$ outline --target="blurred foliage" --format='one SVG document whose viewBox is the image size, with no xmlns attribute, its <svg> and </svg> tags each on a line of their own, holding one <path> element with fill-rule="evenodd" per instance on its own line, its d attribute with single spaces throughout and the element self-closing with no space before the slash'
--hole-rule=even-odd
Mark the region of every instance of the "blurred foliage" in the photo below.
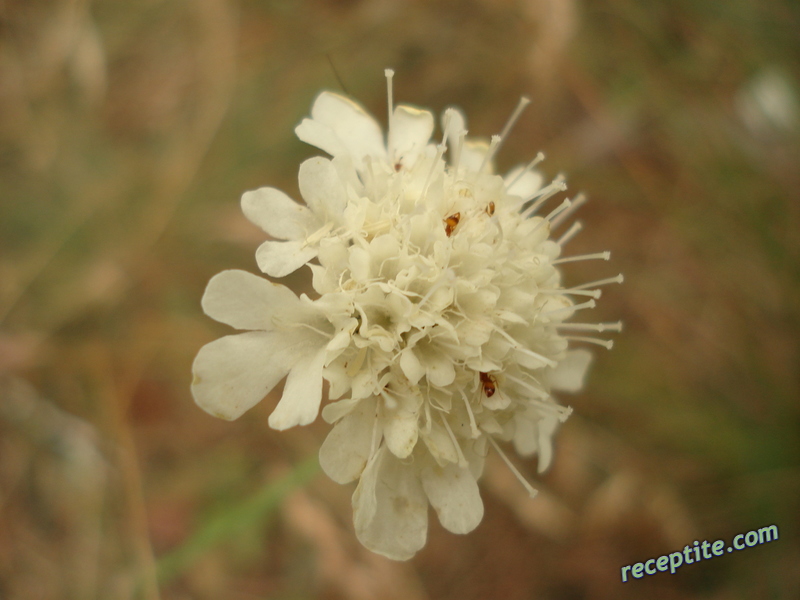
<svg viewBox="0 0 800 600">
<path fill-rule="evenodd" d="M 671 0 L 658 3 L 633 0 L 408 0 L 149 0 L 129 4 L 103 0 L 8 0 L 0 9 L 0 598 L 275 598 L 494 598 L 521 599 L 715 598 L 796 598 L 800 596 L 800 302 L 800 5 L 793 0 Z M 599 353 L 586 392 L 566 399 L 576 410 L 558 437 L 555 466 L 535 484 L 543 491 L 530 502 L 501 465 L 489 462 L 484 489 L 487 517 L 475 532 L 461 539 L 432 525 L 428 547 L 408 564 L 391 563 L 360 548 L 353 538 L 348 488 L 318 477 L 279 506 L 271 493 L 304 472 L 327 428 L 322 424 L 278 434 L 265 425 L 274 397 L 234 423 L 220 423 L 195 408 L 188 390 L 191 360 L 200 346 L 227 331 L 203 315 L 198 304 L 207 279 L 224 267 L 257 271 L 252 254 L 262 235 L 242 218 L 237 200 L 244 190 L 271 184 L 297 197 L 296 167 L 315 152 L 292 135 L 320 88 L 345 89 L 383 120 L 383 67 L 394 66 L 396 99 L 441 111 L 452 102 L 467 111 L 471 133 L 496 134 L 521 93 L 534 99 L 499 158 L 501 170 L 546 151 L 545 174 L 568 173 L 570 188 L 590 195 L 581 217 L 588 227 L 569 245 L 572 253 L 611 249 L 611 273 L 576 263 L 566 273 L 576 283 L 625 272 L 624 286 L 608 288 L 597 310 L 599 320 L 625 320 L 614 351 Z M 774 522 L 781 529 L 779 541 L 622 585 L 619 567 L 683 548 L 694 540 L 726 539 Z M 158 583 L 157 560 L 177 578 Z M 299 290 L 309 286 L 306 274 L 288 282 Z"/>
</svg>

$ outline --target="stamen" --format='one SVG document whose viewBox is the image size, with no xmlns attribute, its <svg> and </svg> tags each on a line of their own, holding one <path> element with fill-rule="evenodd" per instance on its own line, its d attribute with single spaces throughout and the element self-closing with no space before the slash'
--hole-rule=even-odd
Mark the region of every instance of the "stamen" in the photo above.
<svg viewBox="0 0 800 600">
<path fill-rule="evenodd" d="M 539 397 L 531 397 L 524 399 L 527 403 L 549 413 L 554 414 L 562 423 L 566 420 L 572 412 L 572 408 L 562 406 L 552 401 L 546 401 L 552 397 L 542 390 L 529 384 L 522 380 L 506 374 L 506 379 L 512 380 L 525 387 L 530 391 L 539 394 Z M 532 379 L 538 384 L 539 382 L 528 373 L 522 372 L 523 375 L 526 375 Z"/>
<path fill-rule="evenodd" d="M 579 221 L 575 221 L 568 231 L 563 234 L 557 241 L 557 244 L 562 247 L 576 235 L 580 231 L 582 230 L 583 224 Z"/>
<path fill-rule="evenodd" d="M 382 434 L 382 431 L 379 427 L 379 407 L 376 403 L 375 418 L 371 438 L 371 442 L 370 457 L 374 456 L 378 448 Z"/>
<path fill-rule="evenodd" d="M 450 438 L 456 450 L 458 457 L 458 461 L 459 467 L 464 468 L 468 468 L 468 463 L 461 449 L 460 445 L 456 439 L 444 414 L 441 414 L 441 419 Z"/>
<path fill-rule="evenodd" d="M 610 258 L 610 253 L 611 252 L 607 251 L 591 254 L 580 255 L 569 257 L 560 258 L 552 261 L 551 264 L 559 264 L 568 262 L 572 262 L 585 260 L 600 259 L 608 261 Z"/>
<path fill-rule="evenodd" d="M 557 227 L 581 206 L 585 203 L 587 199 L 585 195 L 581 193 L 576 196 L 573 200 L 572 207 L 567 211 L 561 214 L 558 218 L 553 221 L 553 228 Z"/>
<path fill-rule="evenodd" d="M 534 159 L 532 159 L 518 175 L 510 182 L 506 185 L 506 189 L 510 189 L 526 174 L 531 171 L 534 167 L 545 159 L 545 153 L 539 152 Z"/>
<path fill-rule="evenodd" d="M 451 268 L 445 271 L 439 279 L 428 291 L 422 299 L 417 305 L 417 309 L 420 309 L 437 290 L 447 283 L 451 283 L 455 278 L 455 271 Z"/>
<path fill-rule="evenodd" d="M 533 488 L 511 462 L 505 454 L 499 447 L 491 435 L 487 435 L 487 437 L 494 448 L 511 471 L 520 482 L 529 494 L 531 498 L 535 497 L 538 493 L 536 489 Z"/>
<path fill-rule="evenodd" d="M 559 206 L 552 211 L 531 231 L 531 235 L 537 231 L 547 223 L 551 223 L 552 219 L 560 213 L 569 208 L 572 203 L 569 199 L 565 199 Z"/>
<path fill-rule="evenodd" d="M 556 362 L 525 347 L 508 334 L 500 327 L 495 327 L 495 330 L 512 343 L 512 347 L 516 350 L 529 355 L 543 362 L 550 367 L 558 366 Z"/>
<path fill-rule="evenodd" d="M 392 121 L 394 107 L 393 106 L 393 82 L 394 70 L 389 68 L 384 71 L 387 82 L 387 94 L 388 116 L 388 124 L 387 145 L 389 149 L 390 160 L 394 161 L 393 150 Z"/>
<path fill-rule="evenodd" d="M 530 103 L 530 99 L 523 96 L 520 99 L 516 107 L 509 118 L 499 136 L 500 139 L 498 144 L 494 149 L 492 156 L 497 153 L 510 132 L 524 110 Z"/>
<path fill-rule="evenodd" d="M 474 439 L 479 437 L 480 433 L 477 427 L 474 415 L 472 410 L 468 399 L 463 389 L 458 388 L 464 401 L 469 418 L 472 438 Z"/>
<path fill-rule="evenodd" d="M 554 402 L 535 398 L 528 398 L 527 401 L 534 406 L 545 412 L 553 414 L 558 418 L 561 423 L 565 422 L 572 412 L 572 407 L 565 407 Z M 551 398 L 549 395 L 545 398 Z"/>
<path fill-rule="evenodd" d="M 586 302 L 558 309 L 542 312 L 540 316 L 550 316 L 561 313 L 578 310 L 585 308 L 594 308 L 596 305 L 595 299 L 591 299 Z"/>
<path fill-rule="evenodd" d="M 611 323 L 559 323 L 554 326 L 560 329 L 566 329 L 578 331 L 595 331 L 600 332 L 609 331 L 622 332 L 622 321 Z"/>
<path fill-rule="evenodd" d="M 424 402 L 426 421 L 426 433 L 430 434 L 432 427 L 432 421 L 430 409 L 430 402 Z M 430 395 L 430 388 L 429 385 L 427 391 Z"/>
<path fill-rule="evenodd" d="M 459 132 L 454 153 L 452 166 L 453 172 L 454 177 L 457 177 L 458 171 L 460 164 L 460 160 L 467 133 L 467 130 L 463 130 Z"/>
<path fill-rule="evenodd" d="M 621 273 L 617 275 L 617 276 L 586 283 L 575 287 L 572 289 L 583 289 L 596 286 L 604 285 L 612 283 L 623 283 L 624 279 L 623 274 Z"/>
<path fill-rule="evenodd" d="M 437 147 L 437 153 L 435 158 L 432 164 L 426 179 L 420 198 L 420 200 L 424 199 L 427 193 L 428 188 L 432 180 L 434 172 L 439 164 L 446 148 L 446 144 L 439 144 Z"/>
<path fill-rule="evenodd" d="M 541 289 L 537 292 L 542 294 L 565 295 L 573 295 L 588 296 L 597 299 L 601 297 L 602 293 L 600 289 L 588 290 L 573 288 L 567 289 Z"/>
<path fill-rule="evenodd" d="M 567 340 L 584 342 L 591 343 L 602 346 L 610 350 L 613 346 L 613 340 L 603 340 L 599 338 L 588 337 L 578 336 L 562 336 Z"/>
<path fill-rule="evenodd" d="M 531 392 L 537 394 L 542 398 L 546 398 L 550 396 L 544 389 L 537 388 L 518 378 L 505 373 L 505 378 L 512 381 L 525 388 Z"/>
<path fill-rule="evenodd" d="M 489 164 L 496 150 L 499 146 L 501 142 L 501 137 L 498 135 L 493 135 L 490 141 L 490 145 L 478 170 L 479 173 L 483 172 L 484 168 Z"/>
<path fill-rule="evenodd" d="M 519 101 L 515 109 L 502 130 L 499 136 L 503 139 L 506 139 L 511 130 L 518 120 L 524 110 L 531 102 L 529 98 L 522 96 Z"/>
<path fill-rule="evenodd" d="M 334 222 L 330 222 L 325 225 L 310 235 L 308 237 L 301 247 L 304 248 L 310 245 L 313 245 L 317 243 L 327 236 L 334 226 Z"/>
<path fill-rule="evenodd" d="M 282 322 L 278 319 L 273 319 L 273 323 L 279 323 L 286 327 L 301 327 L 306 328 L 329 339 L 333 337 L 331 333 L 323 331 L 307 323 L 301 322 Z"/>
<path fill-rule="evenodd" d="M 519 207 L 523 206 L 528 202 L 535 199 L 535 202 L 522 213 L 523 219 L 532 216 L 535 212 L 543 203 L 554 195 L 567 189 L 564 177 L 560 174 L 547 186 L 539 190 L 529 197 L 520 202 Z"/>
<path fill-rule="evenodd" d="M 452 121 L 452 116 L 456 111 L 452 108 L 445 109 L 444 116 L 443 129 L 442 144 L 446 145 L 447 140 L 450 128 Z"/>
</svg>

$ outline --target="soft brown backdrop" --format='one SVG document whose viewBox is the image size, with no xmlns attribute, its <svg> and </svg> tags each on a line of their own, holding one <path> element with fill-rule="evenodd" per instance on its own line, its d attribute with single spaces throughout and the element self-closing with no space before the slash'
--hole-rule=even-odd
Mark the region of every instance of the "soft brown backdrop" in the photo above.
<svg viewBox="0 0 800 600">
<path fill-rule="evenodd" d="M 8 0 L 0 3 L 0 599 L 313 599 L 736 599 L 800 597 L 800 350 L 800 142 L 800 5 L 793 0 L 605 0 L 401 1 L 245 0 Z M 228 331 L 203 315 L 198 303 L 207 280 L 224 267 L 257 271 L 253 254 L 262 234 L 242 218 L 237 200 L 244 190 L 271 184 L 297 196 L 296 167 L 315 152 L 292 135 L 320 88 L 340 89 L 332 62 L 347 91 L 384 120 L 384 67 L 395 67 L 395 99 L 441 110 L 454 103 L 466 110 L 471 133 L 496 134 L 522 93 L 534 100 L 499 157 L 502 169 L 546 151 L 545 174 L 567 173 L 571 190 L 589 193 L 581 216 L 587 226 L 571 244 L 571 252 L 612 250 L 613 263 L 572 265 L 567 280 L 577 282 L 625 272 L 626 283 L 608 288 L 596 313 L 601 320 L 625 320 L 614 351 L 600 350 L 585 393 L 565 399 L 576 411 L 558 436 L 555 465 L 539 478 L 532 463 L 517 462 L 542 491 L 532 502 L 499 461 L 490 462 L 483 490 L 487 517 L 471 536 L 453 537 L 433 521 L 427 548 L 409 563 L 393 563 L 361 549 L 352 535 L 349 489 L 319 476 L 270 510 L 250 511 L 241 503 L 313 456 L 327 428 L 324 423 L 279 434 L 265 425 L 274 397 L 234 423 L 218 422 L 195 407 L 189 394 L 190 364 L 199 346 Z M 773 523 L 781 529 L 779 541 L 622 585 L 619 567 L 679 549 L 695 540 L 725 539 Z M 231 535 L 166 570 L 165 558 L 211 526 Z"/>
</svg>

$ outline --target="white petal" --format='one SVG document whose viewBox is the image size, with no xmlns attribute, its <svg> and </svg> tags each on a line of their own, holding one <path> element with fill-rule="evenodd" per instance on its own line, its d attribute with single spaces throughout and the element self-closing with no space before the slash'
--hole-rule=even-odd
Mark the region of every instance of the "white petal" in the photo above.
<svg viewBox="0 0 800 600">
<path fill-rule="evenodd" d="M 432 422 L 430 432 L 422 432 L 421 436 L 431 454 L 440 466 L 449 463 L 458 463 L 458 455 L 455 447 L 445 428 L 436 422 Z"/>
<path fill-rule="evenodd" d="M 539 172 L 532 170 L 527 171 L 521 176 L 524 166 L 518 166 L 511 170 L 504 178 L 507 187 L 506 189 L 507 193 L 522 198 L 529 198 L 542 187 L 543 177 Z"/>
<path fill-rule="evenodd" d="M 503 410 L 507 408 L 511 403 L 511 398 L 500 389 L 496 389 L 495 393 L 490 397 L 486 397 L 482 399 L 482 406 L 492 411 Z"/>
<path fill-rule="evenodd" d="M 556 430 L 560 422 L 557 416 L 553 415 L 546 415 L 537 423 L 539 447 L 538 453 L 539 457 L 538 464 L 538 472 L 542 474 L 550 465 L 552 460 L 553 450 L 552 437 Z"/>
<path fill-rule="evenodd" d="M 250 332 L 221 338 L 201 348 L 193 364 L 192 393 L 196 403 L 205 411 L 220 418 L 232 420 L 237 418 L 260 401 L 289 372 L 293 355 L 286 352 L 286 339 L 282 333 L 270 332 Z"/>
<path fill-rule="evenodd" d="M 400 353 L 400 367 L 404 374 L 412 384 L 416 385 L 425 373 L 425 370 L 415 353 L 409 347 Z"/>
<path fill-rule="evenodd" d="M 321 296 L 324 296 L 325 294 L 332 293 L 338 289 L 338 281 L 335 276 L 335 272 L 320 265 L 308 264 L 308 266 L 312 272 L 312 286 L 315 292 Z"/>
<path fill-rule="evenodd" d="M 435 465 L 424 468 L 421 474 L 421 481 L 426 494 L 437 514 L 441 523 L 447 530 L 457 534 L 464 534 L 473 530 L 481 521 L 484 513 L 484 509 L 476 480 L 468 468 L 462 468 L 454 463 L 443 468 Z"/>
<path fill-rule="evenodd" d="M 370 550 L 395 560 L 408 560 L 425 545 L 427 534 L 427 520 L 428 502 L 415 469 L 413 465 L 404 465 L 385 448 L 381 447 L 368 464 L 362 475 L 353 497 L 354 521 L 356 534 L 360 542 Z"/>
<path fill-rule="evenodd" d="M 363 400 L 360 398 L 347 398 L 327 404 L 322 409 L 322 416 L 325 421 L 330 424 L 335 423 L 358 407 Z"/>
<path fill-rule="evenodd" d="M 310 312 L 289 288 L 241 270 L 226 270 L 214 276 L 209 282 L 202 299 L 202 306 L 205 313 L 213 319 L 239 329 L 264 330 L 270 331 L 274 328 L 273 317 L 280 316 L 294 320 L 301 320 Z"/>
<path fill-rule="evenodd" d="M 321 467 L 328 476 L 337 483 L 345 484 L 355 480 L 360 477 L 367 463 L 371 447 L 374 422 L 376 418 L 374 401 L 361 401 L 358 408 L 340 420 L 333 428 L 324 441 L 319 452 L 319 459 Z"/>
<path fill-rule="evenodd" d="M 299 139 L 324 151 L 334 157 L 340 157 L 349 156 L 349 151 L 347 147 L 331 127 L 313 119 L 305 118 L 295 129 L 295 133 Z"/>
<path fill-rule="evenodd" d="M 519 455 L 524 457 L 533 455 L 539 448 L 539 437 L 537 424 L 538 414 L 534 409 L 530 408 L 523 413 L 518 413 L 514 419 L 515 428 L 513 442 L 516 451 Z"/>
<path fill-rule="evenodd" d="M 423 151 L 430 140 L 434 127 L 434 119 L 432 114 L 428 111 L 418 109 L 410 106 L 400 105 L 395 108 L 391 125 L 391 132 L 392 160 L 400 161 L 404 167 L 410 167 L 415 163 L 419 153 Z"/>
<path fill-rule="evenodd" d="M 341 218 L 346 205 L 346 195 L 338 174 L 330 160 L 322 157 L 313 157 L 303 162 L 300 167 L 298 176 L 300 193 L 310 209 L 317 215 L 324 219 Z"/>
<path fill-rule="evenodd" d="M 371 261 L 369 252 L 365 249 L 359 246 L 354 246 L 350 248 L 348 265 L 351 272 L 351 276 L 355 281 L 360 282 L 366 281 L 369 278 Z"/>
<path fill-rule="evenodd" d="M 256 252 L 256 260 L 259 267 L 262 271 L 273 277 L 282 277 L 291 274 L 316 256 L 317 248 L 310 246 L 304 246 L 304 241 L 268 241 L 261 244 Z"/>
<path fill-rule="evenodd" d="M 452 361 L 445 355 L 438 355 L 428 352 L 425 357 L 426 375 L 431 384 L 442 387 L 449 385 L 455 380 L 455 371 Z"/>
<path fill-rule="evenodd" d="M 477 172 L 483 163 L 489 149 L 489 143 L 481 140 L 468 139 L 463 145 L 460 160 L 460 166 L 471 171 Z M 492 172 L 491 168 L 486 168 L 486 172 Z"/>
<path fill-rule="evenodd" d="M 487 440 L 486 436 L 482 436 L 470 443 L 462 444 L 463 453 L 469 464 L 469 469 L 471 474 L 477 481 L 480 477 L 483 471 L 485 460 L 487 453 Z"/>
<path fill-rule="evenodd" d="M 450 149 L 449 154 L 452 160 L 456 148 L 459 141 L 459 137 L 462 132 L 466 135 L 466 119 L 462 111 L 451 107 L 442 114 L 441 125 L 443 129 L 447 128 L 448 134 L 448 146 Z M 449 111 L 450 117 L 450 124 L 446 123 L 446 117 Z"/>
<path fill-rule="evenodd" d="M 590 351 L 583 349 L 578 349 L 567 352 L 565 357 L 550 374 L 550 381 L 552 389 L 570 392 L 577 392 L 583 387 L 584 379 L 593 356 Z"/>
<path fill-rule="evenodd" d="M 329 382 L 328 398 L 332 400 L 337 400 L 351 390 L 353 378 L 347 373 L 346 362 L 342 360 L 341 354 L 337 359 L 324 370 L 325 379 Z M 332 423 L 342 416 L 337 412 L 331 413 L 332 417 L 328 418 L 326 410 L 333 406 L 336 406 L 341 403 L 337 402 L 327 406 L 323 410 L 323 417 L 327 422 Z"/>
<path fill-rule="evenodd" d="M 393 411 L 386 411 L 383 418 L 383 431 L 386 442 L 389 449 L 396 457 L 403 459 L 408 457 L 415 447 L 418 437 L 418 418 L 416 413 L 400 409 Z"/>
<path fill-rule="evenodd" d="M 365 156 L 386 157 L 386 152 L 381 129 L 375 120 L 359 105 L 347 98 L 330 92 L 323 92 L 316 99 L 312 108 L 312 119 L 303 121 L 295 130 L 300 139 L 318 147 L 335 157 L 344 154 L 351 155 L 357 167 Z"/>
<path fill-rule="evenodd" d="M 334 336 L 327 345 L 326 348 L 329 354 L 333 356 L 327 360 L 333 360 L 343 350 L 347 348 L 350 344 L 357 320 L 353 318 L 354 326 L 348 329 L 343 329 L 334 335 Z"/>
<path fill-rule="evenodd" d="M 273 188 L 265 187 L 253 191 L 249 191 L 243 194 L 241 201 L 242 210 L 246 218 L 274 238 L 294 240 L 303 239 L 318 227 L 316 220 L 308 208 L 297 203 L 281 191 Z"/>
<path fill-rule="evenodd" d="M 293 366 L 287 379 L 282 397 L 278 404 L 270 416 L 268 422 L 270 427 L 277 430 L 283 430 L 298 425 L 307 425 L 316 419 L 321 401 L 322 387 L 322 371 L 326 353 L 324 346 L 314 351 L 310 349 Z"/>
</svg>

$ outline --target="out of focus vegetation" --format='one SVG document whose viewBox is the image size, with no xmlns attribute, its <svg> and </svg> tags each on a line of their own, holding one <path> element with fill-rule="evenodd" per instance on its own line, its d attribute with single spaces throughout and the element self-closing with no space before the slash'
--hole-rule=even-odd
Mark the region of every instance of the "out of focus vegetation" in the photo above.
<svg viewBox="0 0 800 600">
<path fill-rule="evenodd" d="M 0 3 L 0 599 L 483 599 L 800 598 L 800 109 L 800 4 L 793 0 L 603 0 L 347 0 L 146 0 L 12 0 Z M 612 250 L 612 264 L 574 266 L 567 275 L 574 283 L 625 272 L 626 282 L 606 289 L 597 317 L 626 322 L 613 352 L 600 351 L 585 393 L 565 400 L 576 410 L 558 437 L 555 466 L 540 479 L 533 464 L 519 463 L 543 492 L 532 502 L 501 464 L 489 463 L 485 479 L 486 518 L 475 532 L 461 539 L 432 524 L 428 547 L 408 564 L 394 563 L 366 552 L 353 539 L 348 488 L 311 475 L 308 465 L 328 427 L 323 423 L 279 434 L 267 428 L 271 397 L 234 424 L 216 421 L 195 407 L 189 394 L 190 364 L 199 346 L 228 331 L 203 315 L 198 302 L 208 278 L 225 267 L 257 271 L 252 253 L 263 237 L 239 212 L 242 191 L 270 184 L 297 196 L 298 162 L 315 152 L 292 135 L 318 90 L 344 88 L 382 119 L 385 112 L 384 66 L 395 67 L 396 99 L 439 110 L 456 103 L 468 112 L 470 133 L 496 134 L 522 93 L 534 100 L 499 157 L 503 169 L 546 151 L 545 174 L 567 173 L 571 189 L 591 197 L 581 216 L 587 226 L 570 245 L 570 252 Z M 722 539 L 777 523 L 779 541 L 624 584 L 619 567 L 680 549 L 696 540 Z"/>
</svg>

